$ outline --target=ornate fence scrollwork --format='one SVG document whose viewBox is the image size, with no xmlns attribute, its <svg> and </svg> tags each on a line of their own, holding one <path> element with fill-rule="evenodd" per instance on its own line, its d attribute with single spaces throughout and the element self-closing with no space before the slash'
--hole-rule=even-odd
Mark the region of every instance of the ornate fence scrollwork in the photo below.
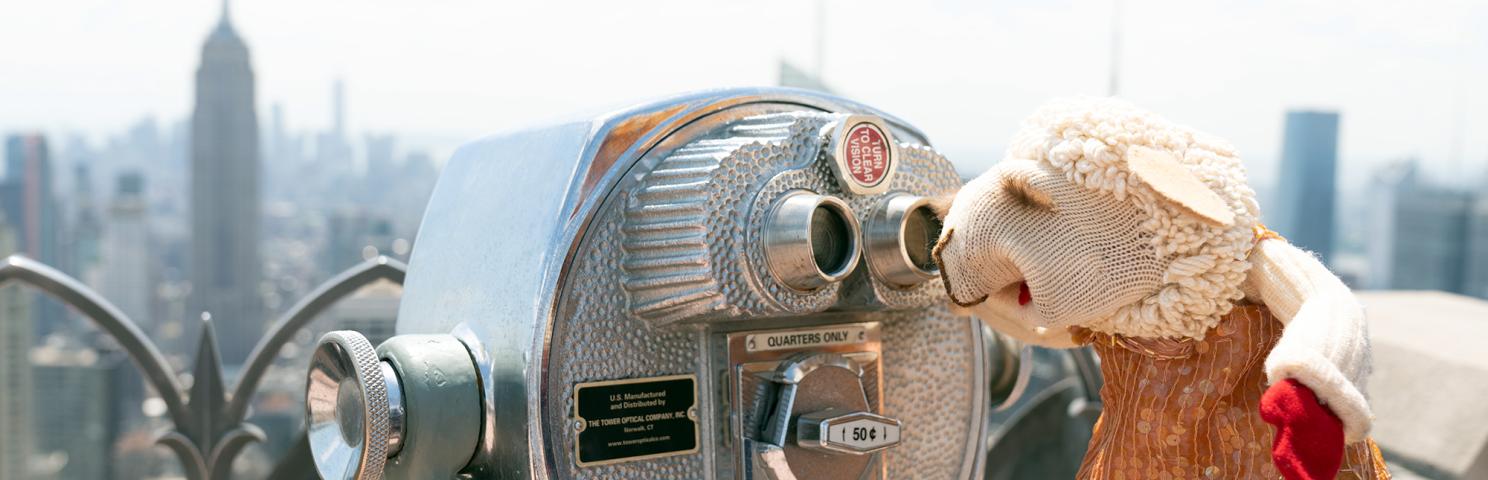
<svg viewBox="0 0 1488 480">
<path fill-rule="evenodd" d="M 192 373 L 194 380 L 188 393 L 156 345 L 122 312 L 106 299 L 79 281 L 49 266 L 21 255 L 11 255 L 0 266 L 0 288 L 13 281 L 32 286 L 74 308 L 118 343 L 162 399 L 174 428 L 161 433 L 156 440 L 177 454 L 189 479 L 228 478 L 233 460 L 252 442 L 265 440 L 262 430 L 245 421 L 250 401 L 266 371 L 280 350 L 296 333 L 330 306 L 364 286 L 381 279 L 403 284 L 407 266 L 396 260 L 381 256 L 366 261 L 337 275 L 319 286 L 281 316 L 252 350 L 229 396 L 226 392 L 214 331 L 210 320 L 204 320 L 197 356 Z"/>
</svg>

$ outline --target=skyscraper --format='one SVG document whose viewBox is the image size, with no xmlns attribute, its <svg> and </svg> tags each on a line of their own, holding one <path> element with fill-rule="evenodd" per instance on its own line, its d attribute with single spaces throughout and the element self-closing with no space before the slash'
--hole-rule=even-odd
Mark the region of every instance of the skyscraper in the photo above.
<svg viewBox="0 0 1488 480">
<path fill-rule="evenodd" d="M 54 182 L 49 148 L 45 138 L 35 134 L 18 134 L 8 136 L 6 143 L 6 183 L 15 186 L 13 191 L 7 192 L 14 198 L 6 198 L 4 203 L 9 223 L 15 226 L 20 251 L 35 259 L 55 265 L 58 245 L 57 226 L 59 218 L 53 190 Z"/>
<path fill-rule="evenodd" d="M 192 317 L 204 311 L 211 312 L 220 333 L 222 358 L 225 364 L 241 364 L 262 333 L 264 322 L 259 284 L 261 276 L 260 242 L 259 141 L 255 103 L 254 78 L 247 46 L 231 25 L 228 9 L 225 2 L 221 19 L 205 42 L 196 76 L 196 92 L 191 134 L 192 197 L 191 297 L 187 316 Z"/>
<path fill-rule="evenodd" d="M 1335 112 L 1298 110 L 1286 112 L 1284 142 L 1280 169 L 1278 200 L 1265 219 L 1268 225 L 1302 248 L 1317 253 L 1326 264 L 1330 260 L 1333 248 L 1339 115 Z"/>
<path fill-rule="evenodd" d="M 1377 172 L 1371 188 L 1376 193 L 1371 199 L 1374 215 L 1370 220 L 1369 245 L 1369 288 L 1416 290 L 1438 290 L 1466 294 L 1464 284 L 1469 244 L 1468 220 L 1473 202 L 1472 195 L 1467 192 L 1430 184 L 1420 179 L 1414 163 L 1387 166 Z"/>
<path fill-rule="evenodd" d="M 1466 270 L 1464 277 L 1463 293 L 1481 298 L 1488 298 L 1488 194 L 1479 191 L 1468 214 L 1467 237 L 1466 243 L 1467 258 L 1464 263 Z"/>
<path fill-rule="evenodd" d="M 32 396 L 36 432 L 33 448 L 37 454 L 32 468 L 39 478 L 110 479 L 111 457 L 108 453 L 118 430 L 113 402 L 119 400 L 115 387 L 116 370 L 125 362 L 116 355 L 103 355 L 87 346 L 65 341 L 30 348 L 30 359 L 34 385 Z"/>
<path fill-rule="evenodd" d="M 137 172 L 128 172 L 118 175 L 115 195 L 109 206 L 106 220 L 107 225 L 102 242 L 102 262 L 97 275 L 97 288 L 134 322 L 147 332 L 154 332 L 155 320 L 150 314 L 151 293 L 154 283 L 150 281 L 150 257 L 149 229 L 146 216 L 147 212 L 143 176 Z"/>
<path fill-rule="evenodd" d="M 316 149 L 316 168 L 335 183 L 355 176 L 355 168 L 352 149 L 347 135 L 345 119 L 346 115 L 346 100 L 344 80 L 337 78 L 332 85 L 332 110 L 331 127 L 317 136 Z"/>
<path fill-rule="evenodd" d="M 31 403 L 34 386 L 27 355 L 33 340 L 33 319 L 30 309 L 31 295 L 20 286 L 14 284 L 0 288 L 0 479 L 28 478 L 28 462 L 32 452 L 33 429 Z M 17 243 L 14 231 L 7 222 L 5 213 L 0 212 L 0 257 L 17 252 Z"/>
<path fill-rule="evenodd" d="M 74 190 L 70 199 L 74 213 L 67 230 L 68 234 L 62 240 L 66 267 L 71 269 L 70 273 L 79 278 L 90 279 L 96 272 L 96 268 L 101 258 L 100 244 L 103 228 L 102 221 L 99 217 L 95 197 L 93 193 L 92 170 L 87 163 L 74 164 Z"/>
<path fill-rule="evenodd" d="M 62 219 L 55 194 L 51 152 L 46 138 L 38 134 L 9 135 L 6 141 L 6 178 L 0 182 L 0 206 L 15 235 L 16 247 L 13 253 L 21 253 L 41 262 L 68 271 L 59 236 Z M 55 300 L 38 292 L 32 292 L 32 313 L 38 333 L 44 335 L 62 329 L 65 313 L 64 307 Z"/>
</svg>

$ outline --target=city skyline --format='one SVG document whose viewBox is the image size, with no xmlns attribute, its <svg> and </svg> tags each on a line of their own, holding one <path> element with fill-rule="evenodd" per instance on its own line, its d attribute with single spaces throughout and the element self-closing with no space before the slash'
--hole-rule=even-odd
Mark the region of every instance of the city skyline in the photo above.
<svg viewBox="0 0 1488 480">
<path fill-rule="evenodd" d="M 1104 50 L 1076 51 L 1074 44 L 1108 42 L 1106 2 L 1074 0 L 1085 8 L 1061 23 L 1042 5 L 981 7 L 944 2 L 895 17 L 887 3 L 847 12 L 842 1 L 826 2 L 828 37 L 820 57 L 806 11 L 765 28 L 757 44 L 717 36 L 721 27 L 759 23 L 763 14 L 793 10 L 779 0 L 758 11 L 745 5 L 674 6 L 652 18 L 610 4 L 591 6 L 614 25 L 586 20 L 532 38 L 540 42 L 583 31 L 603 45 L 572 41 L 538 49 L 490 29 L 488 21 L 556 17 L 554 6 L 366 6 L 367 17 L 347 18 L 343 6 L 234 3 L 200 0 L 157 7 L 180 10 L 153 31 L 97 48 L 138 64 L 122 65 L 53 41 L 54 64 L 15 50 L 0 52 L 0 78 L 16 78 L 0 95 L 19 107 L 0 111 L 0 135 L 15 142 L 0 173 L 0 211 L 19 210 L 21 196 L 32 198 L 25 214 L 0 215 L 0 254 L 30 253 L 76 277 L 117 304 L 183 372 L 197 348 L 200 310 L 211 310 L 223 363 L 241 362 L 271 320 L 329 276 L 377 254 L 407 260 L 438 169 L 454 146 L 482 135 L 652 95 L 743 83 L 829 86 L 839 95 L 892 111 L 923 130 L 969 175 L 1000 159 L 1002 143 L 1024 116 L 1055 93 L 1102 94 L 1109 81 Z M 1391 74 L 1323 89 L 1340 78 L 1323 63 L 1273 76 L 1326 49 L 1310 44 L 1252 72 L 1160 42 L 1164 35 L 1198 35 L 1195 25 L 1164 25 L 1148 6 L 1128 6 L 1121 87 L 1127 98 L 1174 121 L 1235 140 L 1264 193 L 1262 212 L 1305 211 L 1285 190 L 1328 192 L 1325 260 L 1343 259 L 1342 276 L 1362 287 L 1443 289 L 1488 298 L 1488 194 L 1473 195 L 1466 186 L 1488 192 L 1488 176 L 1453 178 L 1465 185 L 1440 186 L 1417 170 L 1376 199 L 1360 179 L 1390 172 L 1385 161 L 1411 157 L 1436 168 L 1488 166 L 1488 144 L 1478 123 L 1488 127 L 1488 97 L 1451 105 L 1467 88 L 1436 88 L 1411 118 L 1399 98 L 1361 99 L 1363 91 L 1391 83 Z M 136 375 L 97 333 L 69 312 L 67 328 L 21 321 L 2 322 L 0 385 L 20 394 L 0 396 L 0 432 L 26 439 L 0 449 L 0 478 L 15 472 L 18 457 L 39 469 L 93 477 L 104 466 L 126 479 L 168 475 L 176 465 L 147 439 L 163 423 Z M 401 287 L 384 282 L 351 295 L 298 335 L 279 357 L 252 403 L 253 419 L 270 437 L 244 466 L 257 479 L 301 429 L 304 365 L 315 336 L 332 328 L 355 328 L 380 340 L 393 333 Z M 898 69 L 886 75 L 863 69 L 877 61 L 855 50 L 847 25 L 885 19 L 946 25 L 926 38 L 872 43 Z M 1292 139 L 1288 112 L 1319 110 L 1332 114 L 1331 131 L 1302 129 L 1300 142 L 1331 139 L 1326 170 L 1281 161 Z M 1395 27 L 1276 19 L 1292 29 L 1257 44 L 1254 53 L 1221 41 L 1219 57 L 1276 54 L 1283 41 L 1315 35 L 1334 43 L 1358 36 L 1328 34 L 1329 27 L 1360 33 Z M 139 12 L 84 0 L 80 24 L 103 28 L 86 36 L 95 44 L 119 25 L 145 21 Z M 40 316 L 49 306 L 24 289 L 0 289 L 0 319 Z M 1205 34 L 1220 36 L 1262 24 L 1264 8 L 1239 7 L 1236 23 Z M 103 424 L 93 437 L 65 438 L 32 423 Z M 1468 70 L 1488 81 L 1488 62 L 1432 58 L 1416 59 Z M 685 46 L 669 57 L 637 59 L 638 45 Z M 8 21 L 0 6 L 0 43 L 33 28 Z M 64 73 L 75 63 L 111 73 L 83 82 Z M 1212 19 L 1223 10 L 1164 2 L 1179 13 Z M 720 41 L 702 58 L 684 38 L 704 34 Z M 67 462 L 67 453 L 99 451 L 99 441 L 114 444 L 113 454 Z M 956 60 L 954 52 L 976 46 L 992 48 L 988 59 Z M 1393 49 L 1458 42 L 1425 34 Z M 1466 7 L 1464 26 L 1488 18 L 1488 9 Z M 72 403 L 39 400 L 68 391 L 88 392 Z M 1437 16 L 1406 15 L 1401 21 L 1413 28 Z M 825 65 L 826 78 L 795 68 L 790 65 Z M 1354 215 L 1366 199 L 1382 202 L 1367 215 Z M 53 85 L 36 85 L 33 75 L 66 78 Z M 641 26 L 632 38 L 614 30 L 629 23 Z M 1007 46 L 1024 34 L 1026 52 Z M 1331 65 L 1360 61 L 1352 51 Z M 35 7 L 65 13 L 78 5 Z M 1386 64 L 1410 56 L 1398 53 L 1381 57 Z M 1296 182 L 1275 182 L 1280 171 Z M 530 34 L 545 20 L 519 29 Z M 990 17 L 986 33 L 973 28 Z"/>
<path fill-rule="evenodd" d="M 348 97 L 374 100 L 346 113 L 350 130 L 403 132 L 406 137 L 428 137 L 437 163 L 460 141 L 550 118 L 557 114 L 674 92 L 722 86 L 773 84 L 779 58 L 815 65 L 814 23 L 809 6 L 784 2 L 715 8 L 667 2 L 646 9 L 599 3 L 580 7 L 597 14 L 575 19 L 566 8 L 536 4 L 501 6 L 466 3 L 417 7 L 371 3 L 348 22 L 340 6 L 269 0 L 235 5 L 237 22 L 256 34 L 256 66 L 265 71 L 258 109 L 281 103 L 293 129 L 329 127 L 333 103 L 323 89 L 336 78 L 346 78 Z M 1128 6 L 1123 16 L 1122 94 L 1143 106 L 1234 140 L 1259 184 L 1273 183 L 1281 151 L 1279 110 L 1300 107 L 1331 108 L 1355 119 L 1340 134 L 1340 167 L 1343 186 L 1361 185 L 1375 165 L 1406 156 L 1423 158 L 1428 175 L 1458 179 L 1439 171 L 1459 168 L 1476 177 L 1488 160 L 1488 113 L 1488 96 L 1475 95 L 1470 86 L 1488 81 L 1488 6 L 1455 1 L 1409 8 L 1389 2 L 1357 2 L 1346 10 L 1310 3 L 1270 2 L 1228 6 L 1159 2 Z M 1105 93 L 1109 51 L 1084 47 L 1108 42 L 1110 1 L 1079 0 L 1052 5 L 937 3 L 906 8 L 871 2 L 852 9 L 827 1 L 825 80 L 845 95 L 874 103 L 924 128 L 964 171 L 978 171 L 1000 158 L 1003 144 L 1024 114 L 1052 96 Z M 0 114 L 0 130 L 82 131 L 93 137 L 120 130 L 146 115 L 168 120 L 184 116 L 190 98 L 179 95 L 189 78 L 182 45 L 201 36 L 215 14 L 215 2 L 183 1 L 155 5 L 174 20 L 157 26 L 152 11 L 85 2 L 37 6 L 51 18 L 83 18 L 77 25 L 1 24 L 1 40 L 43 28 L 64 39 L 77 27 L 115 37 L 153 60 L 125 66 L 108 83 L 55 82 L 81 66 L 109 61 L 64 41 L 52 51 L 17 51 L 0 54 L 15 70 L 15 88 L 0 93 L 0 102 L 18 107 Z M 890 22 L 937 24 L 936 33 L 920 32 L 875 44 L 874 51 L 888 58 L 914 58 L 916 75 L 878 75 L 864 69 L 873 63 L 857 50 L 848 25 Z M 761 35 L 719 38 L 711 32 L 736 25 L 768 25 Z M 645 45 L 667 45 L 677 56 L 631 57 Z M 697 35 L 722 43 L 705 48 L 676 40 Z M 516 46 L 542 42 L 541 52 Z"/>
</svg>

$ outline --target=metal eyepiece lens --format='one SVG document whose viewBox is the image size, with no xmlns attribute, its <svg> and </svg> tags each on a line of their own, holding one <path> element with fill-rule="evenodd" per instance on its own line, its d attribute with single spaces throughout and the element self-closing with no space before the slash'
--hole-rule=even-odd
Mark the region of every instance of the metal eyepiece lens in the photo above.
<svg viewBox="0 0 1488 480">
<path fill-rule="evenodd" d="M 902 234 L 902 241 L 912 265 L 924 271 L 933 273 L 938 272 L 938 268 L 934 262 L 931 253 L 942 231 L 942 222 L 928 205 L 920 205 L 910 211 L 906 218 Z"/>
<path fill-rule="evenodd" d="M 934 278 L 939 274 L 938 267 L 934 262 L 932 252 L 942 230 L 942 223 L 931 207 L 927 198 L 910 195 L 895 195 L 885 202 L 874 213 L 869 222 L 868 249 L 867 255 L 875 275 L 884 282 L 903 287 L 911 286 Z"/>
<path fill-rule="evenodd" d="M 839 275 L 851 266 L 849 262 L 855 253 L 853 244 L 856 233 L 839 210 L 824 205 L 816 207 L 812 214 L 810 238 L 812 253 L 816 266 L 824 275 L 831 276 Z"/>
<path fill-rule="evenodd" d="M 774 205 L 764 232 L 766 260 L 771 274 L 788 286 L 800 290 L 813 290 L 841 280 L 855 269 L 860 252 L 858 223 L 849 206 L 842 199 L 801 191 L 788 194 Z"/>
</svg>

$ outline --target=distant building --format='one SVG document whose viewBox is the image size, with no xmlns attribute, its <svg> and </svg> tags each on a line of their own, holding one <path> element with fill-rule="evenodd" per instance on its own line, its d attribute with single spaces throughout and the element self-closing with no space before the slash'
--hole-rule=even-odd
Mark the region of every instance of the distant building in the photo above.
<svg viewBox="0 0 1488 480">
<path fill-rule="evenodd" d="M 782 59 L 779 63 L 779 71 L 778 86 L 798 88 L 809 90 L 813 90 L 826 93 L 832 93 L 832 90 L 818 77 Z"/>
<path fill-rule="evenodd" d="M 1366 284 L 1369 288 L 1380 289 L 1436 290 L 1465 294 L 1466 261 L 1468 252 L 1468 219 L 1474 196 L 1466 192 L 1428 184 L 1419 178 L 1414 163 L 1392 165 L 1377 172 L 1372 184 L 1375 217 L 1370 219 L 1371 224 L 1368 248 L 1370 280 Z"/>
<path fill-rule="evenodd" d="M 33 378 L 27 355 L 33 341 L 33 318 L 30 308 L 31 295 L 18 285 L 0 287 L 0 441 L 0 479 L 14 479 L 29 478 L 28 461 L 32 455 L 33 424 L 32 405 Z M 18 248 L 14 229 L 7 224 L 5 215 L 0 212 L 0 257 L 15 253 Z"/>
<path fill-rule="evenodd" d="M 1469 295 L 1481 298 L 1488 298 L 1488 195 L 1480 193 L 1467 214 L 1468 222 L 1466 227 L 1467 235 L 1467 257 L 1465 263 L 1466 272 L 1464 280 L 1463 293 Z"/>
<path fill-rule="evenodd" d="M 389 134 L 365 134 L 365 146 L 366 169 L 360 194 L 364 196 L 366 202 L 376 202 L 388 194 L 393 187 L 401 180 L 398 174 L 398 166 L 395 162 L 394 152 L 396 141 L 394 136 Z M 378 205 L 384 207 L 389 207 L 392 205 Z"/>
<path fill-rule="evenodd" d="M 393 255 L 395 238 L 391 221 L 386 217 L 369 212 L 363 209 L 343 209 L 330 214 L 327 220 L 327 236 L 322 255 L 322 270 L 329 275 L 333 275 L 379 254 Z"/>
<path fill-rule="evenodd" d="M 17 246 L 13 253 L 21 253 L 65 272 L 69 271 L 60 234 L 63 220 L 55 192 L 55 182 L 51 150 L 45 137 L 35 134 L 10 135 L 5 142 L 6 164 L 6 177 L 0 184 L 0 208 L 14 232 Z M 64 307 L 54 299 L 38 292 L 32 294 L 32 313 L 38 335 L 43 335 L 62 330 L 66 313 Z"/>
<path fill-rule="evenodd" d="M 384 280 L 367 285 L 329 309 L 325 314 L 329 319 L 327 323 L 337 330 L 354 330 L 366 336 L 373 345 L 378 345 L 392 337 L 395 331 L 397 313 L 403 290 L 401 285 Z"/>
<path fill-rule="evenodd" d="M 427 203 L 439 176 L 439 168 L 428 153 L 420 151 L 407 153 L 398 171 L 396 180 L 383 200 L 383 205 L 394 214 L 393 219 L 398 237 L 410 240 L 414 239 Z M 400 256 L 405 255 L 407 251 L 399 252 L 395 250 L 395 254 Z"/>
<path fill-rule="evenodd" d="M 233 29 L 225 2 L 221 19 L 204 44 L 196 77 L 196 95 L 191 128 L 192 242 L 190 264 L 191 293 L 187 317 L 193 318 L 203 311 L 210 311 L 220 333 L 222 361 L 229 365 L 240 364 L 263 333 L 265 323 L 260 286 L 262 264 L 260 253 L 260 166 L 258 121 L 255 109 L 255 83 L 248 47 Z"/>
<path fill-rule="evenodd" d="M 58 256 L 58 229 L 60 222 L 55 194 L 51 154 L 46 139 L 39 134 L 10 135 L 6 141 L 6 172 L 5 183 L 13 186 L 3 203 L 8 223 L 15 226 L 19 251 L 39 261 L 56 264 Z"/>
<path fill-rule="evenodd" d="M 33 392 L 36 460 L 33 468 L 40 478 L 110 479 L 112 442 L 118 430 L 114 415 L 116 398 L 114 389 L 115 371 L 124 362 L 116 356 L 103 356 L 93 349 L 77 344 L 39 346 L 29 351 L 35 386 Z"/>
<path fill-rule="evenodd" d="M 125 172 L 118 177 L 114 196 L 108 207 L 105 221 L 107 226 L 104 232 L 101 248 L 103 253 L 96 283 L 98 290 L 134 322 L 147 332 L 154 332 L 155 320 L 151 313 L 152 289 L 150 255 L 151 251 L 146 199 L 144 192 L 144 178 L 137 172 Z"/>
<path fill-rule="evenodd" d="M 316 167 L 323 174 L 333 178 L 352 176 L 355 172 L 352 149 L 348 138 L 345 119 L 346 115 L 346 101 L 344 80 L 337 78 L 332 85 L 332 124 L 331 129 L 320 134 L 316 142 Z"/>
<path fill-rule="evenodd" d="M 91 176 L 92 169 L 86 164 L 77 164 L 74 168 L 74 190 L 71 196 L 75 213 L 69 226 L 67 238 L 63 239 L 64 253 L 68 258 L 64 263 L 72 275 L 86 280 L 92 276 L 101 259 L 101 238 L 103 230 L 102 221 L 99 217 Z"/>
<path fill-rule="evenodd" d="M 1284 140 L 1276 204 L 1271 207 L 1265 219 L 1269 227 L 1279 232 L 1294 244 L 1318 254 L 1326 264 L 1331 259 L 1333 248 L 1339 115 L 1335 112 L 1315 111 L 1289 111 L 1286 115 Z"/>
</svg>

